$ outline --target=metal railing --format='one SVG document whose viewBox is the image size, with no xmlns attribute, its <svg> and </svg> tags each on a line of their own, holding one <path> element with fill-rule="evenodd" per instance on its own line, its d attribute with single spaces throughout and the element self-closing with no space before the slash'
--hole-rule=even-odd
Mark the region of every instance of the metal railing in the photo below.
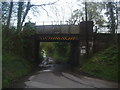
<svg viewBox="0 0 120 90">
<path fill-rule="evenodd" d="M 42 25 L 70 25 L 69 21 L 39 21 L 39 24 Z"/>
</svg>

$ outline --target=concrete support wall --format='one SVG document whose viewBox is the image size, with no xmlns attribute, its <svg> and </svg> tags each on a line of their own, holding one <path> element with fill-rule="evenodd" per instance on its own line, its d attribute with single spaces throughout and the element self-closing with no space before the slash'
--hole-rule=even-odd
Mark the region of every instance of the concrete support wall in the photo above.
<svg viewBox="0 0 120 90">
<path fill-rule="evenodd" d="M 71 66 L 73 67 L 76 66 L 74 67 L 79 66 L 80 53 L 79 42 L 80 41 L 75 41 L 71 43 L 71 56 L 70 54 Z"/>
<path fill-rule="evenodd" d="M 40 64 L 39 52 L 40 46 L 40 42 L 37 40 L 35 40 L 35 60 L 36 64 Z"/>
</svg>

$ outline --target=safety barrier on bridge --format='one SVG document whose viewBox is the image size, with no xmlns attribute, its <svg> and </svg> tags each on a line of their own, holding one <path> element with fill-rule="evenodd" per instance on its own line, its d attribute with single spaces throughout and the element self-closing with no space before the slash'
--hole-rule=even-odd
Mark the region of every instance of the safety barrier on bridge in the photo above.
<svg viewBox="0 0 120 90">
<path fill-rule="evenodd" d="M 79 34 L 51 34 L 53 35 L 49 34 L 37 34 L 35 38 L 38 40 L 43 41 L 74 41 L 79 40 Z"/>
<path fill-rule="evenodd" d="M 44 25 L 42 26 L 47 25 L 68 25 L 72 24 L 68 22 L 70 21 L 39 21 L 39 25 Z"/>
</svg>

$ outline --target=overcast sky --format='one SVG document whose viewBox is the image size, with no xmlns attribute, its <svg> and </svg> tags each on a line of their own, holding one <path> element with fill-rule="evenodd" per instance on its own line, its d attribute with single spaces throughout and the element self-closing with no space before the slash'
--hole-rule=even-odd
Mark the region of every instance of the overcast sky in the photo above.
<svg viewBox="0 0 120 90">
<path fill-rule="evenodd" d="M 44 20 L 44 24 L 49 24 L 47 23 L 51 24 L 50 23 L 52 24 L 51 20 L 52 21 L 66 21 L 70 18 L 71 14 L 75 9 L 79 9 L 81 7 L 76 3 L 78 3 L 77 0 L 59 0 L 58 2 L 53 5 L 45 6 L 41 8 L 42 7 L 39 7 L 36 9 L 39 13 L 32 12 L 32 9 L 28 14 L 28 19 L 29 19 L 34 22 L 36 22 L 37 25 L 42 23 Z M 31 0 L 33 4 L 37 4 L 38 5 L 46 3 L 44 4 L 46 4 L 50 2 L 52 2 L 50 3 L 54 2 L 58 0 L 41 0 L 37 1 Z M 26 20 L 27 22 L 27 19 Z"/>
<path fill-rule="evenodd" d="M 34 8 L 35 11 L 34 11 L 31 9 L 28 14 L 26 19 L 25 22 L 28 22 L 29 20 L 34 23 L 36 23 L 36 25 L 43 25 L 43 20 L 45 25 L 50 24 L 52 24 L 52 20 L 53 21 L 59 21 L 60 24 L 60 21 L 68 21 L 69 18 L 70 20 L 71 15 L 74 10 L 79 9 L 85 6 L 80 3 L 86 1 L 84 0 L 58 0 L 58 1 L 58 2 L 53 5 L 44 6 L 42 7 Z M 45 4 L 50 3 L 57 1 L 57 0 L 35 0 L 31 0 L 31 3 L 37 5 Z M 109 1 L 114 1 L 112 0 L 86 0 L 87 2 L 91 1 L 89 2 L 93 1 L 91 2 L 95 1 L 93 2 Z M 1 1 L 11 1 L 9 0 L 0 0 Z M 16 1 L 20 1 L 18 0 L 12 0 L 16 2 Z M 116 0 L 114 0 L 118 2 L 119 1 L 120 1 L 120 0 Z M 23 0 L 27 2 L 29 0 Z M 59 22 L 55 22 L 57 23 Z M 53 24 L 55 24 L 54 22 Z"/>
<path fill-rule="evenodd" d="M 35 25 L 41 25 L 43 24 L 43 20 L 45 25 L 50 24 L 52 24 L 52 21 L 68 21 L 69 18 L 70 20 L 71 15 L 74 10 L 79 9 L 85 6 L 82 4 L 80 4 L 86 0 L 58 0 L 58 1 L 58 2 L 53 5 L 45 6 L 42 8 L 41 7 L 37 8 L 37 11 L 40 13 L 36 13 L 36 16 L 35 15 L 34 16 L 35 12 L 32 12 L 32 9 L 28 14 L 28 19 L 26 19 L 26 22 L 29 20 L 35 23 L 37 24 Z M 31 0 L 32 3 L 37 5 L 50 3 L 51 1 L 51 3 L 57 1 L 57 0 L 35 0 Z M 89 1 L 100 2 L 104 0 L 87 0 L 85 1 Z M 115 1 L 119 2 L 120 0 L 115 0 Z M 120 30 L 118 30 L 119 31 L 120 33 Z M 109 0 L 107 0 L 109 1 L 111 1 Z M 114 0 L 111 0 L 112 1 Z"/>
</svg>

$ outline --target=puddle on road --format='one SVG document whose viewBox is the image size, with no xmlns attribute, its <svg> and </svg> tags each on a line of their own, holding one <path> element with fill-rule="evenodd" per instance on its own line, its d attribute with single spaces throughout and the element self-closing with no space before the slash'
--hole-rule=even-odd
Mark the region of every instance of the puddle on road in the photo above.
<svg viewBox="0 0 120 90">
<path fill-rule="evenodd" d="M 44 68 L 40 71 L 38 72 L 50 72 L 54 70 L 55 69 L 54 65 L 46 65 L 46 67 L 42 67 Z"/>
<path fill-rule="evenodd" d="M 49 72 L 53 70 L 48 69 L 46 70 L 38 71 L 41 72 Z"/>
</svg>

